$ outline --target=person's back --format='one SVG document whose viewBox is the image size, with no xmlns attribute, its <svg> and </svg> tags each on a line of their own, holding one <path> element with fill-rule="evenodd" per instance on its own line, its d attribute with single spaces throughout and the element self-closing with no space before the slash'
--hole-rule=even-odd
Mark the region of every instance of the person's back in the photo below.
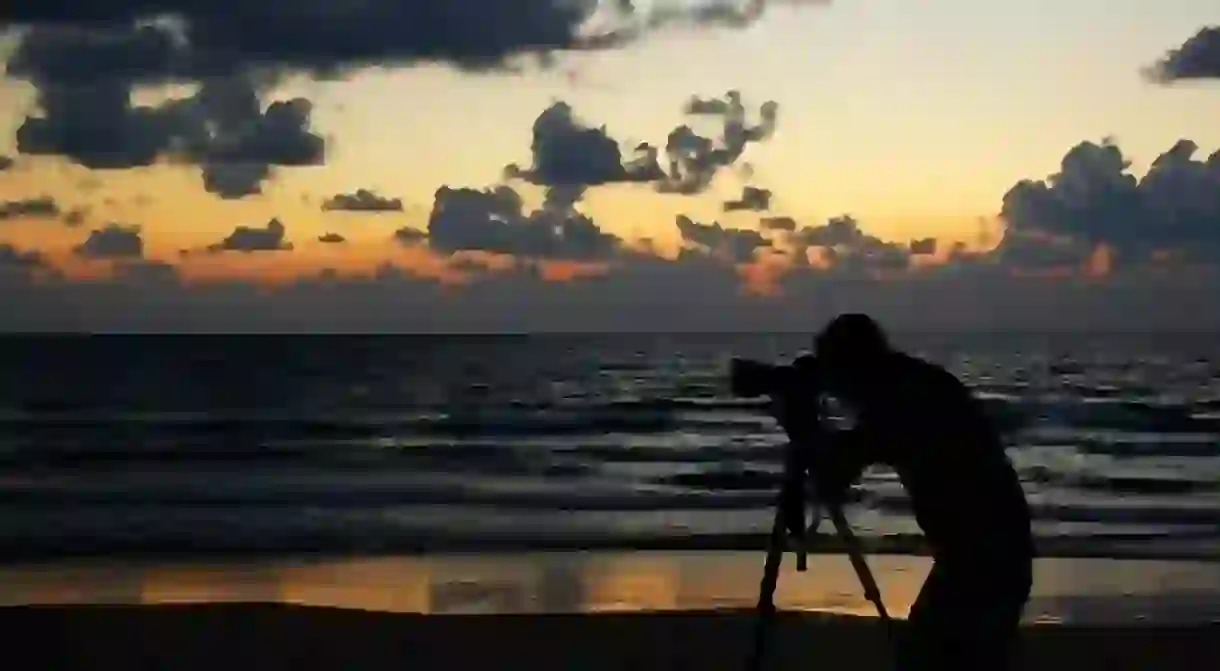
<svg viewBox="0 0 1220 671">
<path fill-rule="evenodd" d="M 877 461 L 894 468 L 910 498 L 912 509 L 934 555 L 940 559 L 981 560 L 985 558 L 1003 559 L 1030 550 L 1030 513 L 1018 476 L 980 402 L 954 376 L 938 366 L 896 351 L 888 355 L 881 371 L 882 382 L 869 402 L 859 409 L 858 422 L 877 450 Z"/>
<path fill-rule="evenodd" d="M 921 669 L 1003 669 L 1031 586 L 1033 549 L 1028 505 L 1013 465 L 1004 452 L 1002 441 L 980 403 L 960 381 L 941 367 L 891 349 L 879 327 L 864 315 L 845 315 L 832 322 L 818 338 L 817 357 L 830 391 L 843 397 L 857 411 L 856 426 L 818 465 L 831 473 L 830 491 L 856 480 L 864 466 L 877 463 L 891 466 L 900 478 L 934 558 L 934 565 L 908 619 L 909 635 L 899 651 L 899 668 L 906 671 Z"/>
</svg>

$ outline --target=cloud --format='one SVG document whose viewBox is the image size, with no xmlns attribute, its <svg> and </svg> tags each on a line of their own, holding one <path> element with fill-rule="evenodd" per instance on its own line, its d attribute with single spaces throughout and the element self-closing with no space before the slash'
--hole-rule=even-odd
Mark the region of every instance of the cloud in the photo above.
<svg viewBox="0 0 1220 671">
<path fill-rule="evenodd" d="M 595 128 L 578 119 L 569 103 L 558 101 L 546 108 L 537 118 L 532 127 L 532 164 L 526 170 L 513 163 L 505 167 L 505 176 L 511 179 L 522 179 L 535 184 L 551 186 L 590 186 L 619 182 L 648 182 L 663 179 L 664 175 L 657 162 L 658 150 L 644 142 L 637 146 L 635 159 L 625 164 L 619 143 L 609 136 L 605 127 Z"/>
<path fill-rule="evenodd" d="M 12 157 L 5 155 L 0 155 L 0 171 L 5 171 L 10 169 L 14 167 L 16 163 Z"/>
<path fill-rule="evenodd" d="M 844 311 L 867 311 L 895 330 L 1028 330 L 1129 329 L 1134 319 L 1151 330 L 1220 329 L 1220 307 L 1213 292 L 1220 275 L 1213 270 L 1190 275 L 1136 269 L 1099 280 L 1072 277 L 1048 279 L 1015 276 L 994 262 L 930 267 L 897 280 L 813 269 L 790 273 L 779 280 L 780 294 L 762 296 L 743 291 L 741 269 L 705 253 L 686 253 L 673 260 L 626 251 L 609 262 L 609 272 L 562 281 L 545 280 L 531 263 L 478 274 L 465 285 L 447 285 L 389 264 L 355 277 L 329 271 L 273 287 L 246 280 L 185 281 L 166 264 L 140 261 L 122 263 L 111 277 L 80 280 L 47 274 L 33 257 L 5 272 L 6 253 L 0 245 L 0 330 L 54 331 L 61 330 L 173 332 L 475 332 L 486 333 L 536 331 L 654 332 L 813 331 L 832 315 Z"/>
<path fill-rule="evenodd" d="M 325 200 L 321 206 L 323 211 L 374 212 L 401 212 L 404 208 L 402 200 L 398 198 L 381 197 L 372 191 L 365 189 L 358 189 L 354 194 L 338 194 Z"/>
<path fill-rule="evenodd" d="M 764 230 L 771 231 L 786 232 L 790 233 L 795 231 L 797 227 L 797 223 L 795 219 L 789 216 L 768 216 L 760 219 L 760 225 Z"/>
<path fill-rule="evenodd" d="M 1204 27 L 1180 46 L 1170 51 L 1148 70 L 1147 74 L 1157 81 L 1167 83 L 1184 80 L 1201 79 L 1220 79 L 1220 26 Z"/>
<path fill-rule="evenodd" d="M 45 256 L 37 250 L 21 250 L 8 243 L 0 243 L 0 270 L 11 270 L 15 268 L 25 270 L 43 266 L 46 262 Z"/>
<path fill-rule="evenodd" d="M 911 246 L 885 241 L 863 232 L 855 218 L 847 214 L 829 219 L 825 224 L 800 228 L 790 236 L 796 250 L 795 258 L 798 265 L 805 265 L 807 261 L 807 250 L 816 249 L 822 252 L 826 261 L 837 271 L 845 272 L 866 273 L 878 271 L 900 271 L 909 269 L 913 252 Z"/>
<path fill-rule="evenodd" d="M 914 240 L 909 243 L 909 250 L 912 255 L 934 255 L 938 248 L 938 240 L 935 238 L 923 238 Z"/>
<path fill-rule="evenodd" d="M 305 98 L 274 101 L 264 110 L 258 94 L 259 83 L 250 77 L 215 78 L 206 80 L 193 95 L 154 106 L 132 104 L 130 84 L 119 79 L 68 85 L 35 77 L 40 115 L 26 117 L 16 131 L 17 150 L 25 155 L 60 155 L 90 169 L 119 169 L 150 165 L 163 159 L 200 165 L 205 189 L 224 198 L 240 198 L 261 192 L 261 185 L 277 166 L 305 166 L 322 164 L 325 157 L 325 140 L 310 130 L 312 104 Z"/>
<path fill-rule="evenodd" d="M 705 190 L 720 169 L 735 164 L 749 144 L 768 140 L 774 133 L 778 118 L 778 103 L 771 101 L 764 102 L 759 109 L 760 123 L 754 126 L 749 125 L 739 91 L 729 90 L 723 99 L 702 100 L 696 97 L 687 103 L 686 113 L 720 117 L 722 130 L 718 138 L 708 137 L 700 134 L 687 125 L 678 126 L 668 136 L 665 149 L 669 164 L 668 179 L 662 186 L 663 191 L 687 194 L 699 193 Z"/>
<path fill-rule="evenodd" d="M 732 263 L 747 263 L 754 259 L 757 250 L 771 246 L 771 242 L 757 231 L 745 229 L 734 229 L 722 227 L 719 223 L 703 224 L 695 221 L 684 215 L 678 215 L 675 222 L 683 241 L 694 245 L 698 250 L 726 260 Z"/>
<path fill-rule="evenodd" d="M 329 74 L 367 65 L 404 65 L 440 61 L 471 69 L 496 67 L 513 55 L 620 48 L 651 32 L 676 23 L 737 27 L 748 25 L 761 15 L 768 2 L 752 2 L 740 10 L 719 0 L 696 0 L 648 10 L 621 3 L 563 0 L 379 0 L 375 2 L 350 2 L 346 0 L 115 0 L 94 6 L 63 0 L 43 0 L 8 4 L 0 9 L 0 23 L 36 23 L 31 46 L 24 39 L 17 55 L 40 49 L 41 63 L 54 64 L 62 79 L 93 80 L 112 78 L 159 81 L 238 73 L 258 69 L 307 71 Z M 820 5 L 826 3 L 789 1 L 788 5 Z M 170 16 L 174 21 L 135 21 Z M 41 52 L 55 52 L 53 60 Z"/>
<path fill-rule="evenodd" d="M 1105 140 L 1099 143 L 1084 141 L 1071 148 L 1062 159 L 1059 171 L 1044 180 L 1026 179 L 1013 186 L 1003 197 L 1001 216 L 1007 227 L 1003 247 L 1011 236 L 1025 236 L 1017 244 L 1028 246 L 1036 239 L 1055 240 L 1060 247 L 1071 246 L 1085 255 L 1102 244 L 1115 251 L 1119 263 L 1142 263 L 1162 252 L 1174 252 L 1196 262 L 1220 263 L 1220 151 L 1203 160 L 1196 159 L 1197 144 L 1182 139 L 1155 159 L 1142 179 L 1128 172 L 1131 163 L 1113 141 Z"/>
<path fill-rule="evenodd" d="M 140 227 L 111 223 L 102 228 L 91 231 L 85 241 L 73 248 L 74 253 L 80 256 L 93 259 L 135 259 L 142 258 L 144 253 L 144 242 L 141 235 Z"/>
<path fill-rule="evenodd" d="M 601 230 L 592 220 L 574 209 L 584 190 L 578 187 L 552 187 L 547 190 L 545 202 L 538 210 L 526 213 L 520 195 L 510 187 L 502 186 L 491 189 L 452 188 L 445 186 L 437 190 L 427 228 L 430 247 L 443 253 L 480 251 L 540 259 L 561 259 L 577 261 L 598 261 L 614 256 L 621 248 L 622 240 Z"/>
<path fill-rule="evenodd" d="M 752 211 L 764 211 L 769 210 L 773 194 L 770 190 L 749 186 L 744 186 L 740 197 L 736 200 L 725 202 L 722 208 L 727 212 L 747 210 Z"/>
<path fill-rule="evenodd" d="M 64 213 L 62 218 L 65 225 L 69 227 L 77 227 L 83 224 L 88 212 L 88 208 L 76 208 Z"/>
<path fill-rule="evenodd" d="M 695 194 L 705 191 L 720 169 L 734 165 L 743 154 L 748 144 L 768 140 L 774 132 L 779 105 L 771 100 L 761 105 L 759 125 L 751 126 L 746 122 L 746 111 L 739 92 L 730 90 L 723 99 L 700 99 L 696 97 L 687 102 L 684 112 L 688 114 L 721 117 L 720 135 L 712 137 L 702 135 L 685 123 L 669 132 L 665 148 L 668 169 L 661 168 L 658 148 L 647 142 L 637 144 L 630 159 L 625 159 L 619 142 L 610 136 L 606 127 L 593 127 L 578 118 L 570 104 L 561 101 L 552 104 L 537 117 L 532 127 L 531 164 L 527 169 L 512 163 L 505 167 L 504 177 L 546 186 L 593 186 L 623 182 L 652 183 L 657 190 L 668 193 Z M 757 209 L 762 197 L 769 203 L 770 193 L 748 187 L 742 196 L 752 199 L 736 209 Z"/>
<path fill-rule="evenodd" d="M 61 209 L 55 199 L 47 196 L 33 198 L 0 202 L 0 221 L 22 218 L 35 218 L 46 219 L 58 217 Z"/>
<path fill-rule="evenodd" d="M 285 241 L 286 230 L 284 225 L 278 218 L 273 218 L 263 227 L 236 226 L 235 230 L 219 242 L 208 246 L 206 250 L 216 253 L 233 251 L 240 252 L 275 251 L 289 251 L 293 250 L 293 245 Z"/>
<path fill-rule="evenodd" d="M 394 231 L 392 238 L 397 242 L 406 246 L 415 246 L 424 243 L 428 238 L 428 234 L 412 227 L 404 226 Z"/>
<path fill-rule="evenodd" d="M 338 244 L 346 242 L 346 238 L 338 233 L 328 232 L 318 237 L 319 242 L 327 244 Z"/>
</svg>

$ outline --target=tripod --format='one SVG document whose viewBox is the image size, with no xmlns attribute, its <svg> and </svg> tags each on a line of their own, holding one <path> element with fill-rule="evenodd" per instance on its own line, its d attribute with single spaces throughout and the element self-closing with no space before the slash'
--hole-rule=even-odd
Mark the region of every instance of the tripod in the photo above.
<svg viewBox="0 0 1220 671">
<path fill-rule="evenodd" d="M 798 465 L 801 461 L 796 453 L 802 447 L 794 443 L 789 444 L 784 487 L 776 506 L 776 512 L 769 540 L 757 608 L 758 612 L 752 646 L 746 667 L 747 671 L 760 671 L 767 637 L 775 616 L 774 593 L 778 583 L 779 572 L 788 539 L 788 534 L 783 503 L 790 487 L 808 488 L 807 478 Z M 863 549 L 839 505 L 824 505 L 846 551 L 863 588 L 865 596 L 876 608 L 887 638 L 892 644 L 894 640 L 893 625 L 883 602 L 880 590 L 865 559 Z M 796 539 L 797 571 L 807 570 L 805 534 L 816 531 L 820 516 L 815 516 L 807 530 Z"/>
</svg>

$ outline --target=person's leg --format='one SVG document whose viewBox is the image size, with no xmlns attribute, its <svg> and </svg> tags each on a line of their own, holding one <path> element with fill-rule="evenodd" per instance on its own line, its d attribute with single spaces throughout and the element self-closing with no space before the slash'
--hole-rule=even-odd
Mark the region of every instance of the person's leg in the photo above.
<svg viewBox="0 0 1220 671">
<path fill-rule="evenodd" d="M 895 657 L 897 671 L 1007 671 L 1014 650 L 1020 621 L 1031 584 L 1028 562 L 1012 561 L 984 566 L 974 562 L 951 562 L 937 560 L 909 613 L 907 630 L 896 644 Z"/>
<path fill-rule="evenodd" d="M 955 624 L 962 635 L 958 652 L 960 668 L 964 671 L 1006 671 L 1012 667 L 1019 637 L 1020 622 L 1032 587 L 1032 561 L 1012 561 L 980 569 L 966 580 L 953 584 L 961 589 L 954 600 L 961 605 L 959 621 Z"/>
<path fill-rule="evenodd" d="M 942 564 L 935 562 L 910 610 L 905 628 L 895 643 L 895 671 L 940 671 L 945 668 L 949 660 L 950 644 L 948 628 L 944 619 L 946 608 L 945 597 L 949 592 L 949 575 Z"/>
</svg>

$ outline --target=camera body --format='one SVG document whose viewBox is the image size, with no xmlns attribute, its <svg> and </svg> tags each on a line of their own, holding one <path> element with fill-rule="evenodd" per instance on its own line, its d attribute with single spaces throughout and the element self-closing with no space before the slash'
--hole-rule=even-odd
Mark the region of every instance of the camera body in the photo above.
<svg viewBox="0 0 1220 671">
<path fill-rule="evenodd" d="M 753 360 L 733 358 L 730 364 L 729 376 L 730 390 L 735 396 L 750 398 L 763 396 L 780 397 L 799 394 L 817 396 L 821 388 L 816 358 L 811 355 L 804 355 L 789 365 L 777 365 Z"/>
</svg>

